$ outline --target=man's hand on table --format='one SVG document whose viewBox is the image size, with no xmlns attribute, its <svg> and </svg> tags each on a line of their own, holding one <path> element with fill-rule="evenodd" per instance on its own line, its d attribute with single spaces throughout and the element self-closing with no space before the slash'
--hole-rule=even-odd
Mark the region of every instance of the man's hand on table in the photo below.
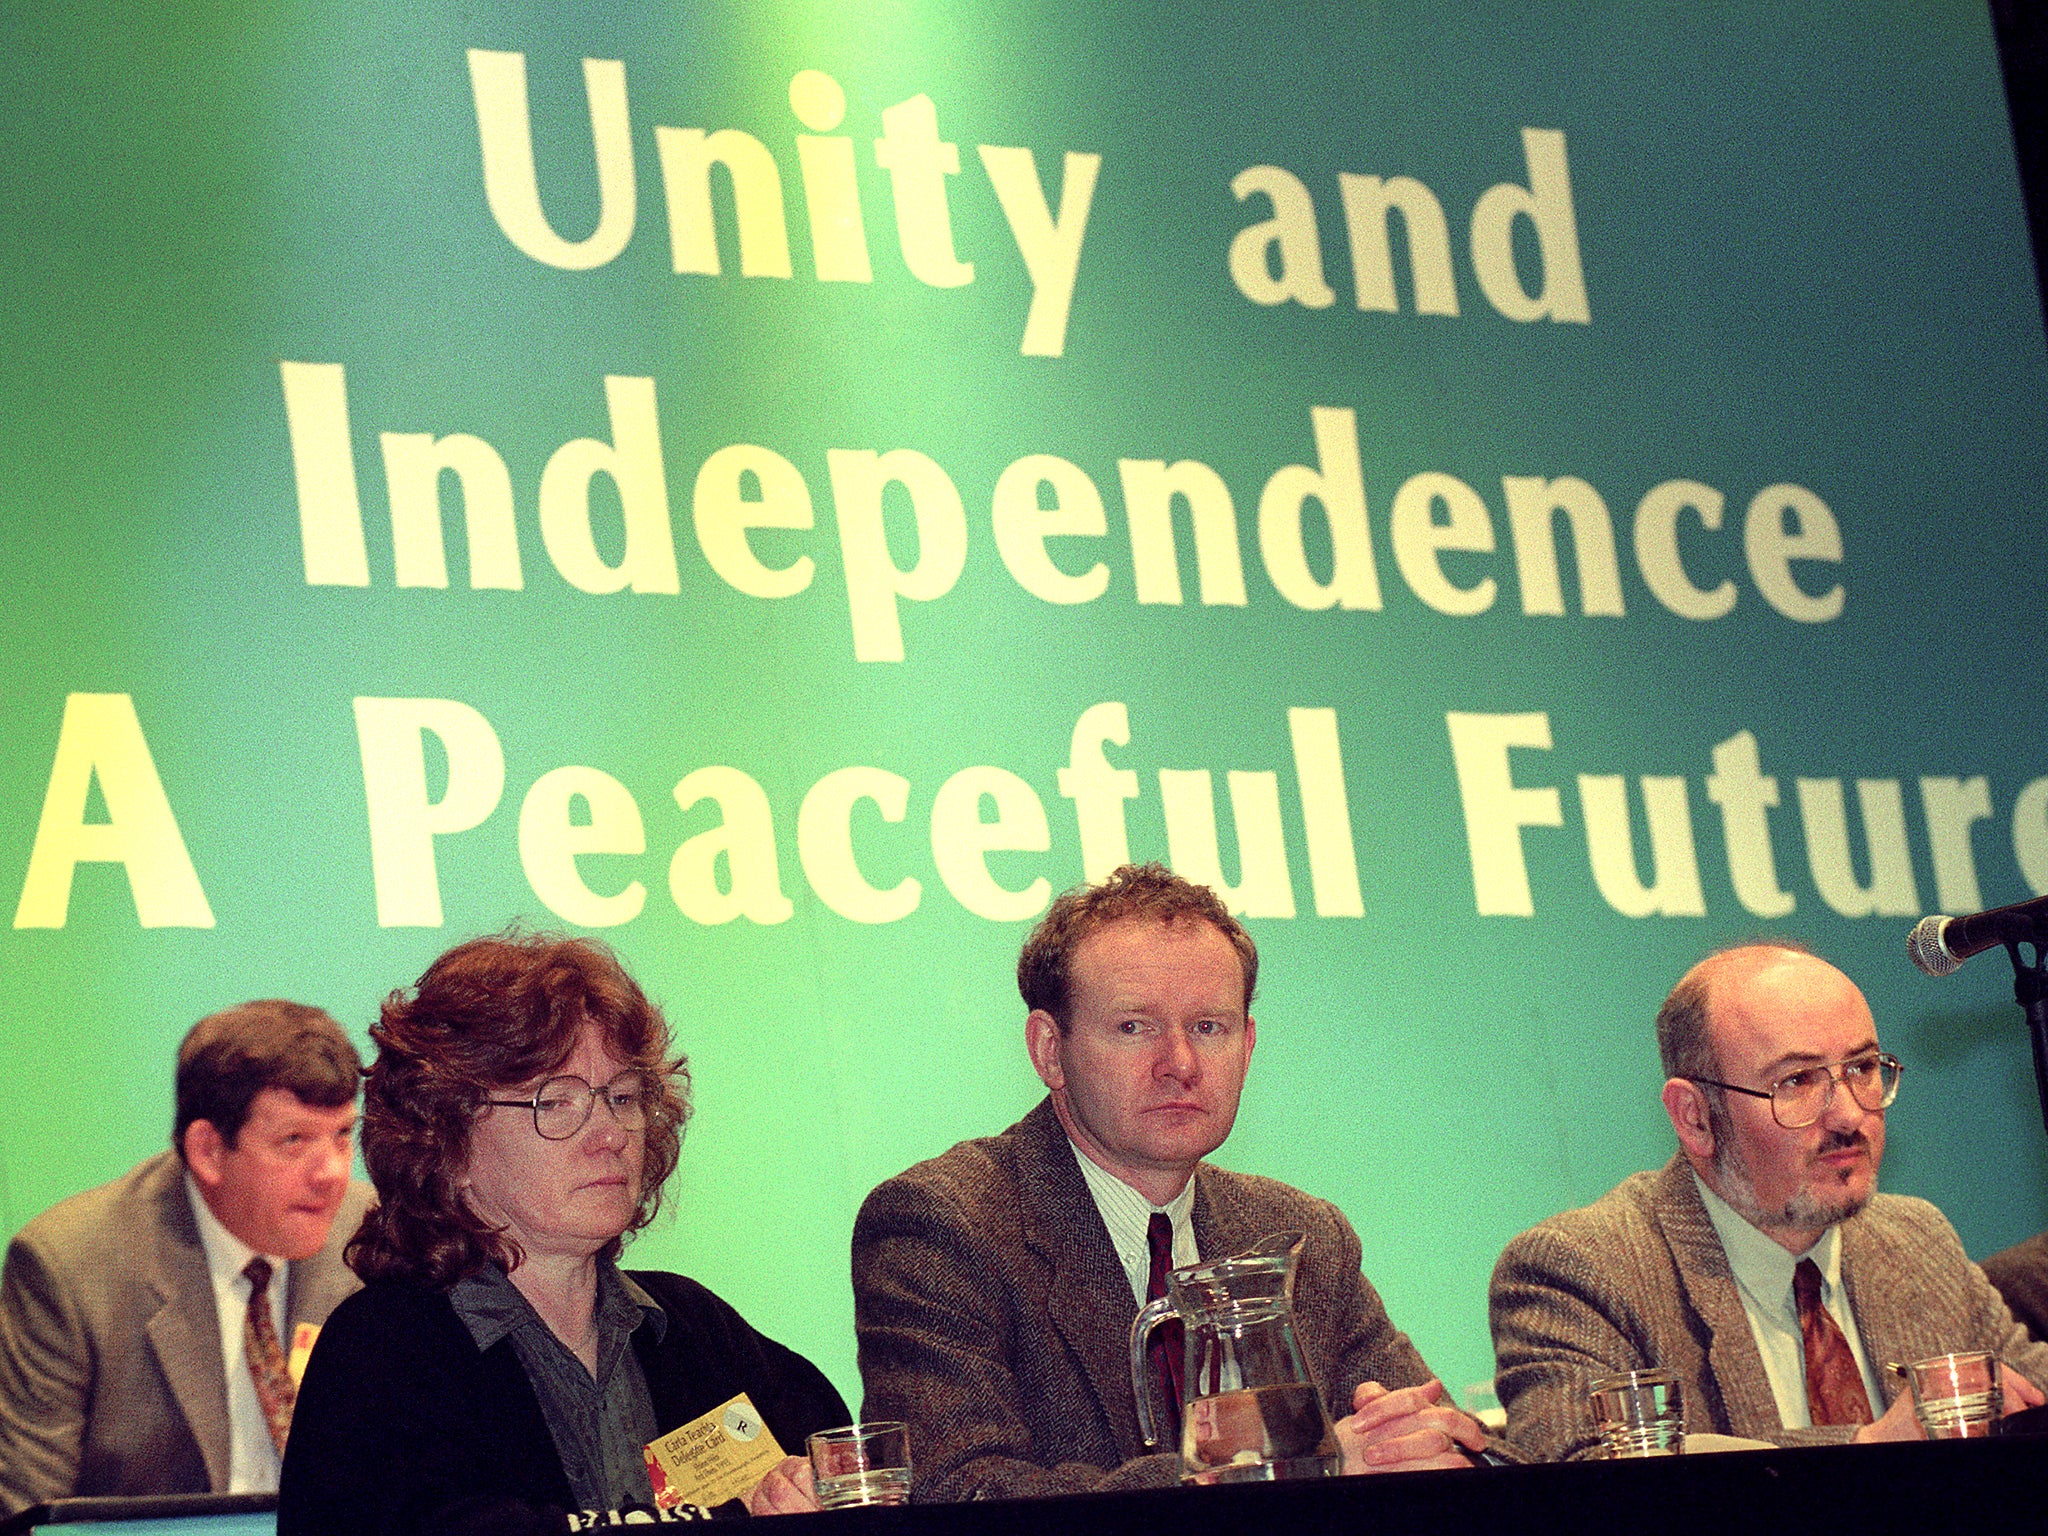
<svg viewBox="0 0 2048 1536">
<path fill-rule="evenodd" d="M 1902 1390 L 1880 1418 L 1859 1428 L 1853 1439 L 1859 1443 L 1924 1439 L 1925 1435 L 1916 1415 L 1911 1390 Z"/>
<path fill-rule="evenodd" d="M 2048 1399 L 2034 1382 L 2006 1364 L 2000 1372 L 2004 1396 L 2003 1413 L 2007 1415 L 2043 1405 Z"/>
<path fill-rule="evenodd" d="M 1335 1425 L 1343 1457 L 1343 1473 L 1350 1475 L 1398 1471 L 1470 1467 L 1474 1463 L 1464 1452 L 1484 1449 L 1485 1433 L 1476 1421 L 1446 1400 L 1442 1382 L 1432 1379 L 1418 1386 L 1391 1391 L 1376 1381 L 1361 1383 L 1354 1392 L 1353 1412 Z"/>
<path fill-rule="evenodd" d="M 1902 1390 L 1879 1420 L 1859 1429 L 1854 1437 L 1857 1442 L 1868 1442 L 1926 1439 L 1924 1430 L 1916 1414 L 1911 1389 Z M 2007 1415 L 2042 1405 L 2048 1399 L 2030 1379 L 2008 1366 L 2000 1372 L 2004 1399 L 2002 1412 Z"/>
</svg>

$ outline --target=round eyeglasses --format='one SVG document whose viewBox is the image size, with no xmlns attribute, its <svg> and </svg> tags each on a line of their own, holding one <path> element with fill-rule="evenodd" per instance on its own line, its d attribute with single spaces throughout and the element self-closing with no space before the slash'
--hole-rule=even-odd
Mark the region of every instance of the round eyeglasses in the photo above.
<svg viewBox="0 0 2048 1536">
<path fill-rule="evenodd" d="M 542 1083 L 529 1100 L 485 1100 L 489 1106 L 531 1109 L 537 1134 L 546 1139 L 559 1142 L 573 1137 L 590 1121 L 596 1103 L 602 1100 L 621 1129 L 637 1133 L 645 1128 L 650 1090 L 644 1075 L 627 1069 L 599 1089 L 576 1075 L 555 1076 Z"/>
<path fill-rule="evenodd" d="M 1800 1129 L 1815 1124 L 1827 1113 L 1838 1081 L 1863 1110 L 1873 1113 L 1889 1107 L 1895 1101 L 1903 1066 L 1897 1058 L 1885 1053 L 1870 1053 L 1834 1065 L 1818 1065 L 1793 1072 L 1777 1080 L 1767 1091 L 1694 1076 L 1687 1080 L 1770 1101 L 1774 1120 L 1785 1129 Z"/>
</svg>

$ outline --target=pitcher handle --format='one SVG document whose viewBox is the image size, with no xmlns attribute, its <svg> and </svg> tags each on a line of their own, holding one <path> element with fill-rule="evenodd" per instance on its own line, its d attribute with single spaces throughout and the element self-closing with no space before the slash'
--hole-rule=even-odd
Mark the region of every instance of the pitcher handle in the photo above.
<svg viewBox="0 0 2048 1536">
<path fill-rule="evenodd" d="M 1178 1314 L 1169 1296 L 1162 1296 L 1148 1302 L 1135 1316 L 1130 1333 L 1132 1380 L 1135 1400 L 1143 1442 L 1148 1448 L 1159 1449 L 1158 1420 L 1153 1404 L 1153 1374 L 1147 1367 L 1150 1334 L 1159 1324 Z"/>
</svg>

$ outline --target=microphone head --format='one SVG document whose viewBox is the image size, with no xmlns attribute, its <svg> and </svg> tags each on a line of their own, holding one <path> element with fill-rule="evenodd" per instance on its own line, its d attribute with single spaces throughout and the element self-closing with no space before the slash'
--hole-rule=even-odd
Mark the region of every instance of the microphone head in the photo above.
<svg viewBox="0 0 2048 1536">
<path fill-rule="evenodd" d="M 1961 966 L 1962 960 L 1951 953 L 1943 942 L 1943 933 L 1951 920 L 1948 916 L 1932 915 L 1922 919 L 1909 934 L 1906 945 L 1908 954 L 1913 963 L 1926 974 L 1935 977 L 1944 977 L 1953 973 Z"/>
</svg>

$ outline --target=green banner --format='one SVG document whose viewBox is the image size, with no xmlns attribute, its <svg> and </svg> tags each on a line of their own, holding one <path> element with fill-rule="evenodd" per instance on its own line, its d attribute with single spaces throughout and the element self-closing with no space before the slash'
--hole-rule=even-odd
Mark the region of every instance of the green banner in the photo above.
<svg viewBox="0 0 2048 1536">
<path fill-rule="evenodd" d="M 164 1144 L 173 1044 L 201 1013 L 253 995 L 321 1003 L 361 1037 L 380 1000 L 455 940 L 516 922 L 602 935 L 663 1005 L 696 1069 L 699 1107 L 666 1217 L 632 1257 L 696 1274 L 856 1392 L 846 1239 L 873 1183 L 1031 1106 L 1015 951 L 1051 893 L 1132 857 L 1220 886 L 1263 947 L 1259 1055 L 1225 1160 L 1336 1199 L 1362 1231 L 1368 1273 L 1454 1389 L 1490 1374 L 1484 1284 L 1507 1237 L 1669 1155 L 1650 1018 L 1671 982 L 1709 947 L 1763 932 L 1807 939 L 1861 982 L 1906 1076 L 1886 1185 L 1937 1200 L 1980 1255 L 2048 1221 L 2048 1170 L 2025 1037 L 1996 955 L 1939 984 L 1905 964 L 1909 920 L 2048 893 L 2048 752 L 2030 685 L 2048 633 L 2037 583 L 2048 361 L 1989 21 L 1981 4 L 1224 7 L 983 3 L 405 6 L 16 8 L 0 49 L 5 327 L 0 330 L 0 897 L 0 1230 Z"/>
</svg>

